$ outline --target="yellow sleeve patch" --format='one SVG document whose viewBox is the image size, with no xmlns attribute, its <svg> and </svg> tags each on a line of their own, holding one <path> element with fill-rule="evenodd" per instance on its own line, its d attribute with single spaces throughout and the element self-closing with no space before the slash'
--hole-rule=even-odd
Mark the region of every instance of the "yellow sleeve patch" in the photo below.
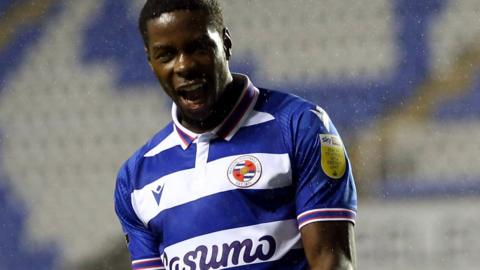
<svg viewBox="0 0 480 270">
<path fill-rule="evenodd" d="M 335 135 L 327 134 L 320 134 L 321 146 L 321 165 L 322 169 L 327 176 L 333 179 L 340 179 L 345 174 L 346 168 L 346 160 L 345 156 L 343 143 L 339 136 Z"/>
</svg>

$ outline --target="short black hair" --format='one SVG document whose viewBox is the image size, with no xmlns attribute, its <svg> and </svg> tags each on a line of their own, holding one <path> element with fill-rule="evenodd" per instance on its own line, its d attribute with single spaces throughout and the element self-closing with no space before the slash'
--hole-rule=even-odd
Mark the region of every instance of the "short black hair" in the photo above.
<svg viewBox="0 0 480 270">
<path fill-rule="evenodd" d="M 142 36 L 145 45 L 148 49 L 147 23 L 149 20 L 157 18 L 162 14 L 178 10 L 201 10 L 206 12 L 210 18 L 210 22 L 215 28 L 219 32 L 223 31 L 224 26 L 222 10 L 220 5 L 217 0 L 147 0 L 140 13 L 138 24 L 139 30 Z"/>
</svg>

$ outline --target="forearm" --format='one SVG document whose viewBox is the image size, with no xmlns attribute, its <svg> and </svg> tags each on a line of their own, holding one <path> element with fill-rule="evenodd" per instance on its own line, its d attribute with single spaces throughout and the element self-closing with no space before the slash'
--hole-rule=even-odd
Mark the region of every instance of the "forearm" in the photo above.
<svg viewBox="0 0 480 270">
<path fill-rule="evenodd" d="M 318 254 L 313 258 L 308 258 L 310 269 L 315 270 L 352 270 L 356 269 L 355 264 L 355 256 L 348 257 L 343 254 L 343 252 L 339 253 L 333 250 L 325 252 L 327 254 Z"/>
<path fill-rule="evenodd" d="M 302 238 L 305 252 L 310 268 L 314 270 L 347 270 L 356 269 L 356 249 L 355 245 L 353 225 L 348 223 L 324 222 L 320 222 L 307 225 L 302 230 Z"/>
</svg>

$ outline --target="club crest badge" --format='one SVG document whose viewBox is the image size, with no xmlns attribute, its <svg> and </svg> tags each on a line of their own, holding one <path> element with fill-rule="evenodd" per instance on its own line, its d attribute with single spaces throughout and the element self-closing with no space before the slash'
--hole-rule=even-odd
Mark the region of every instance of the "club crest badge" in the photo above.
<svg viewBox="0 0 480 270">
<path fill-rule="evenodd" d="M 340 179 L 345 174 L 346 168 L 346 161 L 343 143 L 339 136 L 335 135 L 327 134 L 320 134 L 321 146 L 321 165 L 322 169 L 327 176 L 333 179 Z"/>
<path fill-rule="evenodd" d="M 234 185 L 238 187 L 243 188 L 249 187 L 255 184 L 260 178 L 262 171 L 261 163 L 255 156 L 246 155 L 238 158 L 233 161 L 228 168 L 227 174 L 230 182 Z"/>
</svg>

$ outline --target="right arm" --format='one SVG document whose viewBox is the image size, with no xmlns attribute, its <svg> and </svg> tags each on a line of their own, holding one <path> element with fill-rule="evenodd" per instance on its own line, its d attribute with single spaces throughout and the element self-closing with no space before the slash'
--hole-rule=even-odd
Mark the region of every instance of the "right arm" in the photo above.
<svg viewBox="0 0 480 270">
<path fill-rule="evenodd" d="M 114 199 L 115 206 L 115 210 L 120 222 L 127 241 L 127 245 L 131 256 L 133 270 L 142 269 L 147 269 L 156 270 L 165 269 L 159 253 L 159 245 L 157 237 L 155 237 L 151 231 L 149 231 L 138 217 L 133 209 L 131 201 L 131 193 L 134 189 L 130 188 L 129 173 L 127 163 L 125 163 L 120 170 L 117 177 Z"/>
</svg>

